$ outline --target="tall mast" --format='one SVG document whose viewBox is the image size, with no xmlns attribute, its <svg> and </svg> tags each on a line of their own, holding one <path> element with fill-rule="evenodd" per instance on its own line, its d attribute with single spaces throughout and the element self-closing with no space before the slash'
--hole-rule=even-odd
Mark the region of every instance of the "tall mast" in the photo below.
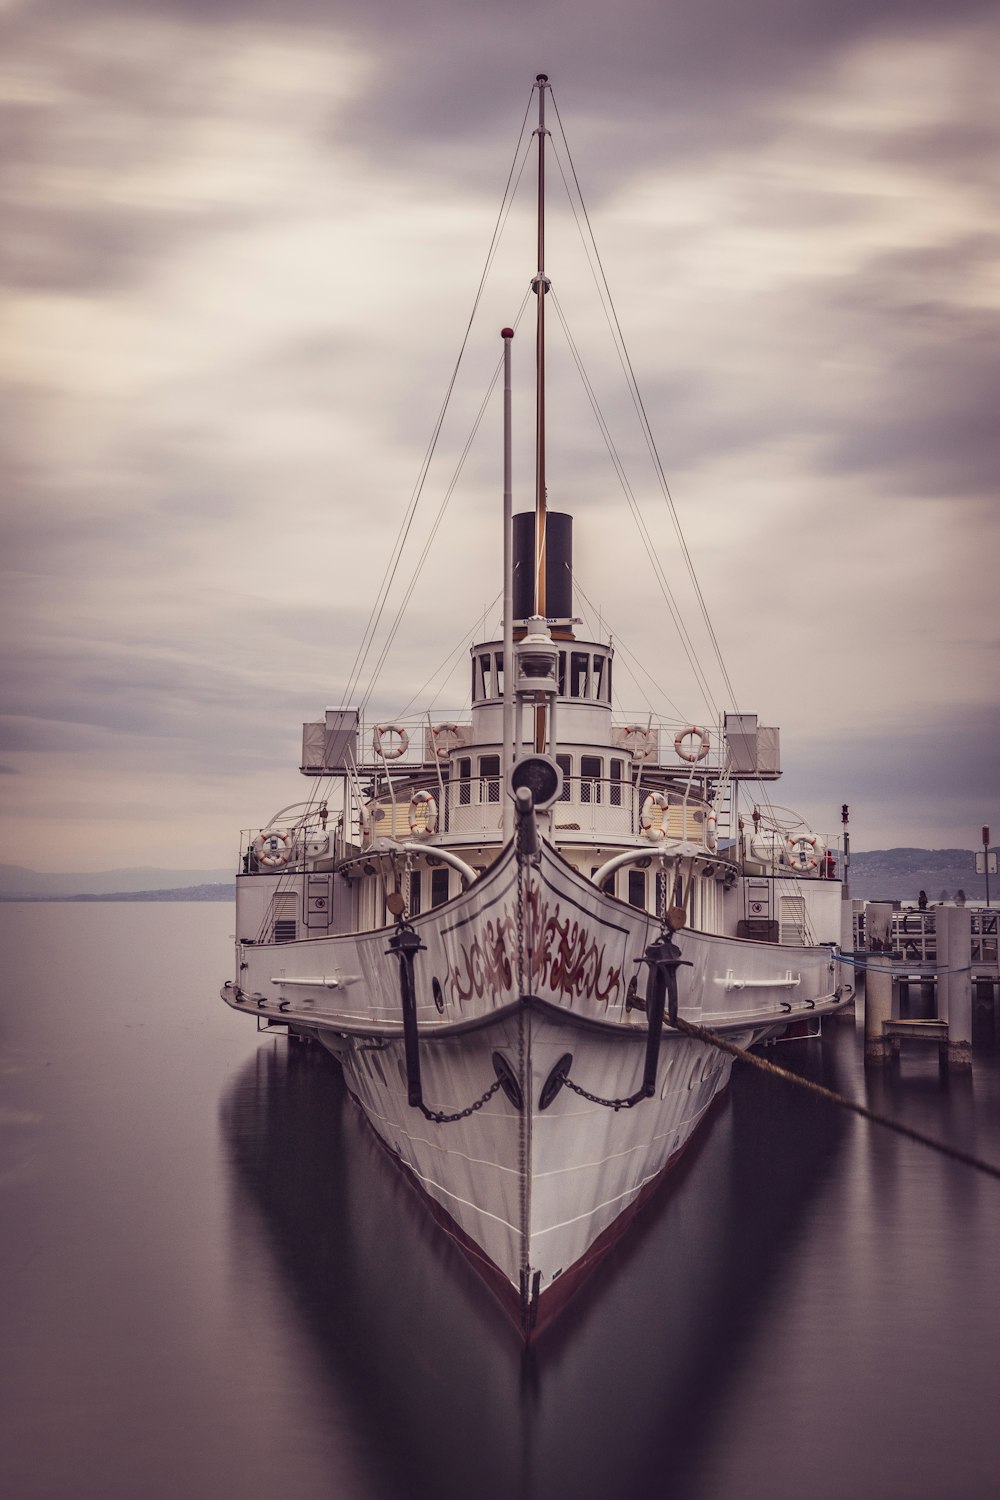
<svg viewBox="0 0 1000 1500">
<path fill-rule="evenodd" d="M 535 613 L 543 617 L 547 615 L 546 600 L 546 487 L 545 464 L 545 358 L 544 325 L 545 295 L 549 284 L 544 271 L 545 186 L 545 94 L 548 83 L 547 75 L 540 74 L 535 78 L 539 96 L 538 128 L 536 132 L 538 139 L 537 273 L 532 284 L 536 295 L 536 498 L 535 523 Z"/>
</svg>

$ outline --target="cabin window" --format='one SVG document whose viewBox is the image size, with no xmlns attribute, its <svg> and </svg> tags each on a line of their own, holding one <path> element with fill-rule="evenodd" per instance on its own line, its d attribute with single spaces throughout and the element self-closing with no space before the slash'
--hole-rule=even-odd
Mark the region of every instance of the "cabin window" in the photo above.
<svg viewBox="0 0 1000 1500">
<path fill-rule="evenodd" d="M 498 698 L 503 696 L 504 688 L 504 663 L 503 652 L 495 653 L 494 662 L 495 693 Z"/>
<path fill-rule="evenodd" d="M 558 696 L 565 697 L 566 693 L 566 681 L 567 653 L 564 651 L 559 651 L 558 656 Z"/>
<path fill-rule="evenodd" d="M 500 803 L 500 757 L 496 755 L 479 757 L 479 769 L 481 780 L 481 800 L 488 803 Z"/>
<path fill-rule="evenodd" d="M 435 908 L 447 902 L 449 895 L 449 871 L 444 868 L 436 868 L 431 871 L 431 907 Z"/>
<path fill-rule="evenodd" d="M 641 909 L 646 909 L 646 875 L 644 870 L 630 869 L 628 873 L 628 902 L 634 907 Z"/>
<path fill-rule="evenodd" d="M 557 754 L 556 761 L 563 774 L 563 787 L 558 800 L 568 802 L 571 798 L 571 788 L 570 781 L 572 769 L 572 760 L 569 755 Z"/>
<path fill-rule="evenodd" d="M 599 803 L 601 799 L 601 787 L 602 761 L 600 757 L 592 756 L 581 756 L 580 763 L 581 778 L 580 783 L 580 802 L 585 803 Z"/>
<path fill-rule="evenodd" d="M 592 682 L 593 696 L 595 700 L 601 701 L 603 697 L 603 687 L 604 671 L 606 664 L 606 657 L 595 655 L 593 661 L 593 675 Z"/>
<path fill-rule="evenodd" d="M 472 763 L 470 758 L 463 757 L 458 760 L 457 765 L 459 781 L 458 794 L 458 802 L 460 806 L 469 805 L 471 798 L 471 775 Z"/>
<path fill-rule="evenodd" d="M 583 652 L 571 652 L 570 657 L 571 678 L 570 687 L 570 697 L 575 698 L 589 698 L 590 664 L 590 654 Z"/>
<path fill-rule="evenodd" d="M 409 878 L 408 914 L 411 918 L 419 914 L 421 909 L 421 873 L 417 870 L 411 870 Z"/>
<path fill-rule="evenodd" d="M 480 657 L 481 681 L 481 698 L 488 699 L 492 697 L 492 667 L 493 659 L 492 654 L 486 653 Z"/>
<path fill-rule="evenodd" d="M 611 759 L 610 764 L 610 774 L 609 801 L 612 806 L 623 806 L 624 761 L 620 759 Z"/>
</svg>

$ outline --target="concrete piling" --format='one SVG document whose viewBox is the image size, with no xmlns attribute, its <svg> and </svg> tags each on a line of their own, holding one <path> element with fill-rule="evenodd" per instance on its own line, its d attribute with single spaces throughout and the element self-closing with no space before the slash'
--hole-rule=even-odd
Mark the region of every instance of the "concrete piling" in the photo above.
<svg viewBox="0 0 1000 1500">
<path fill-rule="evenodd" d="M 947 1064 L 950 1069 L 972 1068 L 972 1052 L 971 913 L 968 908 L 940 906 L 935 913 L 938 975 L 938 1016 L 948 1024 Z"/>
<path fill-rule="evenodd" d="M 890 903 L 870 903 L 866 910 L 866 951 L 873 966 L 865 969 L 865 999 L 864 1003 L 865 1031 L 864 1056 L 866 1064 L 882 1065 L 891 1059 L 891 1050 L 884 1034 L 884 1022 L 892 1019 L 892 993 L 893 989 L 891 924 L 893 910 Z"/>
</svg>

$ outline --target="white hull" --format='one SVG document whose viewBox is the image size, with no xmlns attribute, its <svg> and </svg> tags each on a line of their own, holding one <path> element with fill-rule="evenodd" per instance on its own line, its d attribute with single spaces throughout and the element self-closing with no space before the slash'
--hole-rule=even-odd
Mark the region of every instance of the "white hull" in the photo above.
<svg viewBox="0 0 1000 1500">
<path fill-rule="evenodd" d="M 655 917 L 606 896 L 545 846 L 537 867 L 525 861 L 519 897 L 518 865 L 510 849 L 468 892 L 412 923 L 424 947 L 413 959 L 422 1098 L 430 1111 L 460 1118 L 434 1121 L 409 1102 L 398 961 L 387 949 L 391 930 L 278 944 L 240 943 L 241 986 L 224 990 L 228 1003 L 317 1036 L 341 1061 L 349 1088 L 382 1141 L 451 1225 L 508 1305 L 517 1307 L 525 1332 L 562 1296 L 555 1289 L 574 1280 L 686 1144 L 728 1081 L 732 1060 L 715 1048 L 663 1027 L 653 1095 L 618 1110 L 561 1086 L 542 1108 L 544 1085 L 564 1058 L 570 1083 L 604 1100 L 626 1100 L 642 1083 L 648 1031 L 645 1013 L 629 1002 L 644 995 L 648 968 L 639 962 L 660 929 Z M 686 930 L 676 940 L 687 966 L 678 969 L 679 1015 L 747 1046 L 801 1016 L 822 1014 L 840 1003 L 829 950 L 784 947 Z M 499 1054 L 516 1080 L 522 1108 L 498 1085 L 494 1058 Z M 469 1108 L 493 1090 L 480 1109 Z"/>
</svg>

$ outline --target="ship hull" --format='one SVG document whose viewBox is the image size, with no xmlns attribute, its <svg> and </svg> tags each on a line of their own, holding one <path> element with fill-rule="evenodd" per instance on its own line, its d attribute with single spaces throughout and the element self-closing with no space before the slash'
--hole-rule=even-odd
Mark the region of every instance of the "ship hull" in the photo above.
<svg viewBox="0 0 1000 1500">
<path fill-rule="evenodd" d="M 391 930 L 283 944 L 239 944 L 245 987 L 226 986 L 227 1001 L 318 1039 L 340 1060 L 349 1089 L 384 1146 L 409 1176 L 529 1337 L 552 1315 L 682 1153 L 727 1085 L 733 1060 L 718 1048 L 663 1026 L 654 1048 L 655 1071 L 649 1076 L 646 951 L 660 929 L 655 918 L 603 894 L 547 846 L 538 862 L 517 861 L 511 849 L 464 895 L 412 923 L 420 945 L 412 958 L 413 1015 L 408 1036 L 402 1006 L 402 959 L 390 948 Z M 779 1031 L 791 1020 L 835 1009 L 840 1000 L 828 949 L 783 947 L 687 930 L 679 934 L 678 1014 L 745 1047 Z"/>
</svg>

